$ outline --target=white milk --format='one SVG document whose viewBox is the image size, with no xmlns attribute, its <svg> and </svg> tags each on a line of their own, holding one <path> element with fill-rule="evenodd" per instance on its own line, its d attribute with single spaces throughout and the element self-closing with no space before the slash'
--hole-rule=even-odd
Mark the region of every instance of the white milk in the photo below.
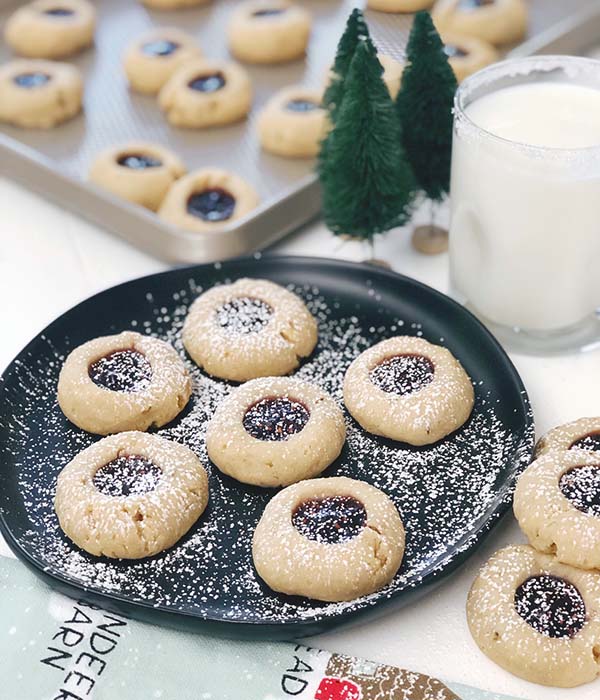
<svg viewBox="0 0 600 700">
<path fill-rule="evenodd" d="M 494 138 L 476 129 L 457 126 L 454 137 L 451 194 L 452 214 L 450 245 L 452 286 L 486 318 L 500 324 L 538 331 L 566 328 L 586 319 L 600 304 L 600 148 L 585 151 L 545 150 L 550 149 L 582 149 L 600 145 L 600 90 L 559 82 L 539 82 L 500 89 L 476 100 L 465 108 L 465 114 L 476 126 L 502 139 Z M 501 139 L 539 147 L 527 148 Z"/>
</svg>

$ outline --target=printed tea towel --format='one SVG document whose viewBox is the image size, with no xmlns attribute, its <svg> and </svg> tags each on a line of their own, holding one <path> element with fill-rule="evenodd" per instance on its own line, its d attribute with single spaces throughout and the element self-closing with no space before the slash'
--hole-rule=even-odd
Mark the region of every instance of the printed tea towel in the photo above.
<svg viewBox="0 0 600 700">
<path fill-rule="evenodd" d="M 247 642 L 216 639 L 204 635 L 174 631 L 134 621 L 85 602 L 71 599 L 54 592 L 17 561 L 0 557 L 0 697 L 15 700 L 414 700 L 511 700 L 505 697 L 392 667 L 289 643 Z"/>
</svg>

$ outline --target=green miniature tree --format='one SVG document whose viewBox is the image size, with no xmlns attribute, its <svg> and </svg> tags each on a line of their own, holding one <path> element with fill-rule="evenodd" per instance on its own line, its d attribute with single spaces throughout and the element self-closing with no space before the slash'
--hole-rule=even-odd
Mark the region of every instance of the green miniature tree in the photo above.
<svg viewBox="0 0 600 700">
<path fill-rule="evenodd" d="M 331 120 L 333 120 L 337 109 L 341 103 L 344 82 L 358 43 L 361 39 L 369 38 L 369 31 L 360 8 L 354 8 L 347 21 L 345 30 L 338 44 L 334 63 L 331 73 L 330 80 L 323 97 L 323 106 L 329 111 Z"/>
<path fill-rule="evenodd" d="M 441 202 L 449 191 L 453 121 L 452 109 L 457 82 L 444 49 L 444 45 L 428 12 L 422 11 L 416 15 L 407 47 L 407 64 L 404 70 L 400 90 L 396 99 L 396 107 L 401 126 L 403 145 L 419 187 L 433 202 Z"/>
<path fill-rule="evenodd" d="M 324 218 L 329 228 L 336 234 L 344 234 L 373 241 L 374 235 L 403 224 L 408 220 L 415 187 L 412 172 L 403 152 L 400 126 L 388 91 L 382 78 L 382 68 L 367 37 L 358 41 L 344 84 L 342 99 L 336 111 L 335 121 L 323 147 L 319 163 L 319 172 L 322 186 Z"/>
</svg>

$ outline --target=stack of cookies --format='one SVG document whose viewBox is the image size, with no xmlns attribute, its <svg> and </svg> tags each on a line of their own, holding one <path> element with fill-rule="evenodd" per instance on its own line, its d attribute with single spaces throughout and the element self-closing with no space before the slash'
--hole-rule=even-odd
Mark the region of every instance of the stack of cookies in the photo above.
<svg viewBox="0 0 600 700">
<path fill-rule="evenodd" d="M 467 615 L 472 635 L 484 653 L 507 670 L 530 681 L 558 687 L 573 687 L 592 681 L 600 675 L 600 459 L 600 418 L 584 418 L 551 430 L 538 444 L 535 460 L 519 478 L 514 497 L 514 514 L 531 545 L 511 546 L 496 553 L 483 568 L 471 589 L 467 605 Z"/>
<path fill-rule="evenodd" d="M 280 489 L 268 503 L 254 532 L 252 555 L 257 575 L 276 592 L 327 601 L 347 601 L 379 590 L 391 581 L 401 565 L 405 544 L 404 525 L 395 505 L 384 492 L 364 482 L 344 477 L 316 478 L 341 457 L 346 437 L 346 417 L 335 399 L 318 386 L 291 376 L 318 344 L 318 323 L 297 294 L 267 280 L 241 279 L 206 290 L 191 306 L 182 329 L 182 343 L 192 361 L 207 374 L 231 385 L 207 426 L 205 445 L 210 462 L 226 477 L 253 487 Z M 61 528 L 76 545 L 96 556 L 134 559 L 154 555 L 178 542 L 204 512 L 209 498 L 207 471 L 192 450 L 145 431 L 167 425 L 187 407 L 193 387 L 184 362 L 175 349 L 162 340 L 127 331 L 120 334 L 91 340 L 72 351 L 61 368 L 57 399 L 64 414 L 79 428 L 106 437 L 78 454 L 58 476 L 55 505 Z M 345 374 L 343 400 L 351 416 L 369 433 L 417 446 L 431 445 L 461 427 L 471 414 L 474 401 L 473 383 L 451 352 L 417 337 L 399 336 L 382 341 L 356 357 Z"/>
</svg>

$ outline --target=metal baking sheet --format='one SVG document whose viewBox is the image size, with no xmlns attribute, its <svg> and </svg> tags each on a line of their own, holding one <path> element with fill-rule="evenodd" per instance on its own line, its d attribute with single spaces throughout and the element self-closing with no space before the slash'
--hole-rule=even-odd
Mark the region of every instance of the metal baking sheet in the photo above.
<svg viewBox="0 0 600 700">
<path fill-rule="evenodd" d="M 237 125 L 206 130 L 186 130 L 170 127 L 153 98 L 130 92 L 120 63 L 123 50 L 135 37 L 153 26 L 177 26 L 197 36 L 206 56 L 228 59 L 226 32 L 228 18 L 238 0 L 220 0 L 204 8 L 171 12 L 150 11 L 136 1 L 106 0 L 96 3 L 99 18 L 95 48 L 74 59 L 85 75 L 85 114 L 51 131 L 31 131 L 5 126 L 0 127 L 0 171 L 142 248 L 156 256 L 174 262 L 201 262 L 226 258 L 263 248 L 319 214 L 320 196 L 312 160 L 288 160 L 262 152 L 255 133 L 255 117 L 269 96 L 283 86 L 298 84 L 321 87 L 349 11 L 359 3 L 352 0 L 303 0 L 314 17 L 314 28 L 306 60 L 280 66 L 248 67 L 255 89 L 254 108 L 247 121 Z M 211 165 L 231 169 L 252 183 L 261 194 L 261 206 L 244 218 L 215 233 L 194 233 L 174 228 L 144 209 L 117 198 L 86 182 L 86 175 L 93 158 L 102 148 L 133 139 L 153 141 L 169 146 L 182 156 L 190 170 Z M 396 58 L 402 58 L 412 17 L 367 11 L 367 20 L 380 51 Z M 531 34 L 536 34 L 569 13 L 589 4 L 589 0 L 570 0 L 567 7 L 552 0 L 531 0 Z M 0 0 L 0 27 L 19 3 L 12 0 Z M 6 61 L 12 55 L 0 40 L 0 61 Z"/>
<path fill-rule="evenodd" d="M 600 2 L 596 0 L 590 2 L 588 1 L 580 11 L 563 18 L 555 24 L 539 34 L 531 38 L 515 49 L 510 52 L 510 56 L 522 56 L 538 54 L 576 55 L 600 58 Z"/>
</svg>

